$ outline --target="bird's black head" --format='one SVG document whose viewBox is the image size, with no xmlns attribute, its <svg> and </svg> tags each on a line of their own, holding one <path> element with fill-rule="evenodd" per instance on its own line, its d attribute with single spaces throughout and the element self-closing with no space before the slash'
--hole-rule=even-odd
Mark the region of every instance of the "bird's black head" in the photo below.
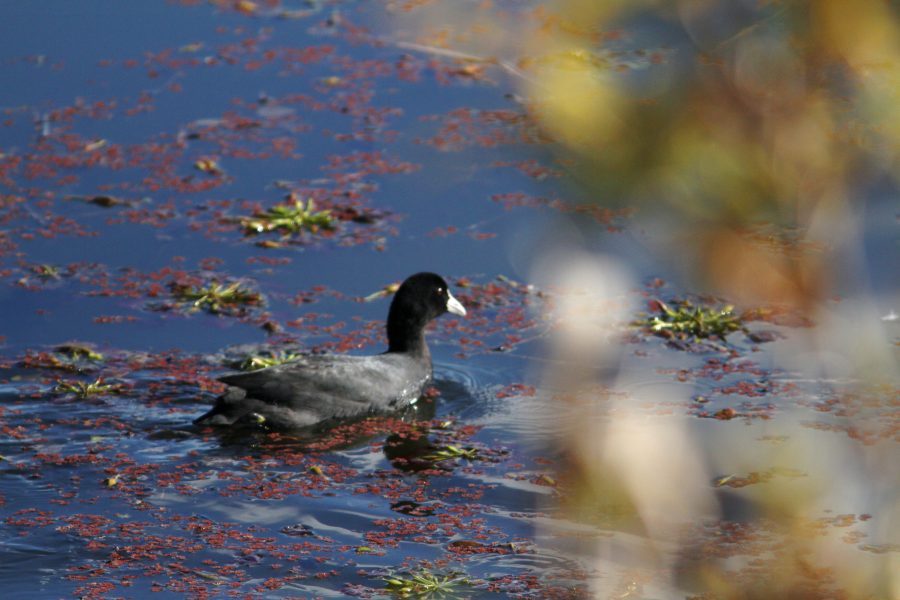
<svg viewBox="0 0 900 600">
<path fill-rule="evenodd" d="M 466 314 L 465 308 L 450 292 L 446 281 L 437 274 L 425 272 L 412 275 L 403 282 L 395 294 L 390 307 L 387 324 L 387 332 L 390 352 L 428 352 L 424 340 L 424 329 L 429 321 L 447 312 L 462 316 Z"/>
</svg>

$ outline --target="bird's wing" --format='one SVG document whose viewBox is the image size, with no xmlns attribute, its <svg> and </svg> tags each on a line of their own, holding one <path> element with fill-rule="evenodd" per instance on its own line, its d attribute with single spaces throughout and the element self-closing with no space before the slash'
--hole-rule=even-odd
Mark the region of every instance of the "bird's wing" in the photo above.
<svg viewBox="0 0 900 600">
<path fill-rule="evenodd" d="M 390 355 L 365 356 L 329 355 L 305 356 L 292 362 L 246 373 L 238 373 L 221 377 L 220 381 L 246 391 L 246 396 L 266 403 L 288 407 L 297 410 L 311 410 L 325 417 L 350 416 L 373 408 L 386 409 L 398 402 L 410 400 L 409 395 L 418 395 L 427 373 L 412 364 L 407 364 Z"/>
</svg>

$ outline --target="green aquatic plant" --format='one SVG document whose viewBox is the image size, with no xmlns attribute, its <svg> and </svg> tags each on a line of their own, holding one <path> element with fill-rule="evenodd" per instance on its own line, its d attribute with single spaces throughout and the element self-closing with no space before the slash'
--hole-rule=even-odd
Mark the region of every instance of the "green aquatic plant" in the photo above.
<svg viewBox="0 0 900 600">
<path fill-rule="evenodd" d="M 59 381 L 54 389 L 55 393 L 66 394 L 70 393 L 81 399 L 91 396 L 108 394 L 118 392 L 118 386 L 108 384 L 104 384 L 102 378 L 99 378 L 93 382 L 89 383 L 81 381 Z"/>
<path fill-rule="evenodd" d="M 100 361 L 104 360 L 103 354 L 98 352 L 87 346 L 76 344 L 67 344 L 56 347 L 55 352 L 62 354 L 74 360 L 82 359 L 92 361 Z"/>
<path fill-rule="evenodd" d="M 278 365 L 293 361 L 301 357 L 301 354 L 287 351 L 275 351 L 264 354 L 247 356 L 239 365 L 239 370 L 252 371 Z"/>
<path fill-rule="evenodd" d="M 57 347 L 51 352 L 27 353 L 25 357 L 18 363 L 22 368 L 53 369 L 77 373 L 83 373 L 94 370 L 99 362 L 103 361 L 105 356 L 89 347 L 76 344 L 66 344 Z"/>
<path fill-rule="evenodd" d="M 422 570 L 418 572 L 405 575 L 392 575 L 383 578 L 386 584 L 385 591 L 400 598 L 436 598 L 451 597 L 458 592 L 458 587 L 471 584 L 468 579 L 456 573 L 452 573 L 445 575 L 439 575 L 426 570 Z"/>
<path fill-rule="evenodd" d="M 59 267 L 53 265 L 47 264 L 41 264 L 36 266 L 34 270 L 39 277 L 47 279 L 61 279 L 61 272 Z"/>
<path fill-rule="evenodd" d="M 471 447 L 460 447 L 452 445 L 447 445 L 424 457 L 428 460 L 436 462 L 461 458 L 468 460 L 478 460 L 480 456 L 477 448 Z"/>
<path fill-rule="evenodd" d="M 255 234 L 276 231 L 286 235 L 301 232 L 305 230 L 316 234 L 320 229 L 329 230 L 334 229 L 336 220 L 329 209 L 317 211 L 312 198 L 305 203 L 299 199 L 294 199 L 290 204 L 274 206 L 263 212 L 259 212 L 250 217 L 243 217 L 240 221 L 247 234 Z"/>
<path fill-rule="evenodd" d="M 237 282 L 227 285 L 213 281 L 205 287 L 197 287 L 190 285 L 174 285 L 172 290 L 178 301 L 191 303 L 191 309 L 203 310 L 215 314 L 226 312 L 230 307 L 232 309 L 246 305 L 257 305 L 261 303 L 262 299 L 259 293 L 249 289 L 241 287 L 241 283 Z"/>
<path fill-rule="evenodd" d="M 657 300 L 658 314 L 648 316 L 644 319 L 633 322 L 632 325 L 648 329 L 653 333 L 669 337 L 676 335 L 683 335 L 704 338 L 715 336 L 725 339 L 727 335 L 736 331 L 745 331 L 741 317 L 734 313 L 734 307 L 729 305 L 719 308 L 712 308 L 701 306 L 695 306 L 688 300 L 679 301 L 670 306 L 663 302 Z"/>
</svg>

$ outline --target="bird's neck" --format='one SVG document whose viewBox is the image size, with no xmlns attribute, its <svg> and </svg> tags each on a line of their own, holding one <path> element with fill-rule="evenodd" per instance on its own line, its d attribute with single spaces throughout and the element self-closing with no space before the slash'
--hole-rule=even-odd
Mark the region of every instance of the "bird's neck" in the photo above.
<svg viewBox="0 0 900 600">
<path fill-rule="evenodd" d="M 430 358 L 430 352 L 425 340 L 424 323 L 405 321 L 400 321 L 395 318 L 388 320 L 387 328 L 388 346 L 388 352 L 401 352 Z"/>
</svg>

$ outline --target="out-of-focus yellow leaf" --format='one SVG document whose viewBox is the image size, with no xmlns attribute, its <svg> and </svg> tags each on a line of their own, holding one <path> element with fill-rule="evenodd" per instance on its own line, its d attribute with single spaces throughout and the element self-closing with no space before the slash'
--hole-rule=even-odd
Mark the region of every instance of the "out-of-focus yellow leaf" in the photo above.
<svg viewBox="0 0 900 600">
<path fill-rule="evenodd" d="M 249 0 L 241 0 L 235 3 L 235 9 L 240 12 L 247 14 L 254 14 L 258 9 L 258 4 Z"/>
<path fill-rule="evenodd" d="M 107 145 L 107 141 L 104 139 L 98 139 L 85 145 L 84 150 L 87 152 L 92 152 L 100 149 Z"/>
</svg>

